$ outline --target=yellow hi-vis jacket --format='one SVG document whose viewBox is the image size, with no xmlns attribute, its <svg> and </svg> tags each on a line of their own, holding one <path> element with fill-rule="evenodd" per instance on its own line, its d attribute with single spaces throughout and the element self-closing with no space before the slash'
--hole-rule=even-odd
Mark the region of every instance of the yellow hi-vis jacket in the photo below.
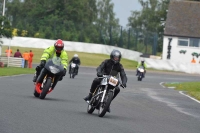
<svg viewBox="0 0 200 133">
<path fill-rule="evenodd" d="M 48 47 L 47 49 L 45 49 L 43 54 L 42 55 L 41 60 L 48 60 L 48 59 L 53 57 L 56 56 L 56 50 L 54 46 L 52 46 Z M 62 50 L 60 55 L 61 61 L 61 62 L 63 65 L 65 69 L 67 69 L 68 63 L 68 56 L 66 51 Z"/>
</svg>

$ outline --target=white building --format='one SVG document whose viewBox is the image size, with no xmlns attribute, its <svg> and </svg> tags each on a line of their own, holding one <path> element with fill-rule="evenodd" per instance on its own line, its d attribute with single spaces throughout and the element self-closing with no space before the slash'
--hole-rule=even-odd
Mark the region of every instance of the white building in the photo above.
<svg viewBox="0 0 200 133">
<path fill-rule="evenodd" d="M 191 63 L 193 56 L 197 64 L 200 60 L 200 2 L 188 1 L 174 1 L 170 3 L 167 16 L 167 17 L 164 34 L 163 46 L 163 50 L 162 59 L 165 60 L 169 60 L 177 62 Z M 171 38 L 171 42 L 170 44 L 171 48 L 170 50 L 170 54 L 168 54 L 169 52 L 168 48 L 170 40 Z"/>
</svg>

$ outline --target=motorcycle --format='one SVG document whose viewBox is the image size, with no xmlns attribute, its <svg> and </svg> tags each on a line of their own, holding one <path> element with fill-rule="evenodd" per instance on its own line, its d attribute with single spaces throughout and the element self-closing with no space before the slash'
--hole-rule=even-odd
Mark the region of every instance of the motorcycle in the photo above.
<svg viewBox="0 0 200 133">
<path fill-rule="evenodd" d="M 59 78 L 63 73 L 64 68 L 62 64 L 61 63 L 61 59 L 58 57 L 53 57 L 53 58 L 48 60 L 43 69 L 45 69 L 45 71 L 46 71 L 43 79 L 42 84 L 37 85 L 37 84 L 35 85 L 34 94 L 35 97 L 39 97 L 40 99 L 44 99 L 48 93 L 49 94 L 52 90 L 52 86 L 53 84 L 59 82 L 55 80 L 55 78 Z"/>
<path fill-rule="evenodd" d="M 72 62 L 70 65 L 71 67 L 71 69 L 69 73 L 70 74 L 70 78 L 74 78 L 76 74 L 76 64 Z"/>
<path fill-rule="evenodd" d="M 99 110 L 98 111 L 98 115 L 99 117 L 103 117 L 106 113 L 110 105 L 114 95 L 115 88 L 120 85 L 121 87 L 125 88 L 121 83 L 118 78 L 114 77 L 116 76 L 108 75 L 103 75 L 103 77 L 97 77 L 99 78 L 103 79 L 102 80 L 100 84 L 97 88 L 93 94 L 93 95 L 90 101 L 86 101 L 88 102 L 87 113 L 92 114 L 95 109 Z"/>
<path fill-rule="evenodd" d="M 145 71 L 143 66 L 140 66 L 138 69 L 138 81 L 142 81 L 142 78 L 144 78 L 144 73 Z"/>
</svg>

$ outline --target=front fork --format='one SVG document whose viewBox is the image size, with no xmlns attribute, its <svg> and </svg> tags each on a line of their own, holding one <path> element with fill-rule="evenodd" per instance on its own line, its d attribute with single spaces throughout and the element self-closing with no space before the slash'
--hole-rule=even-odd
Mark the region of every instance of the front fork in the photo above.
<svg viewBox="0 0 200 133">
<path fill-rule="evenodd" d="M 105 95 L 106 94 L 108 85 L 106 85 L 104 90 L 103 95 L 101 101 L 101 103 L 103 103 Z"/>
</svg>

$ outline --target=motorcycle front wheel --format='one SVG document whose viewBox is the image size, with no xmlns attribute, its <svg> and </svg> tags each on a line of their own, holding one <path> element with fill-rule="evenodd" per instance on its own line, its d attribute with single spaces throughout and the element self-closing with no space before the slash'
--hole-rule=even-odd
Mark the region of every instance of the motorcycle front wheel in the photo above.
<svg viewBox="0 0 200 133">
<path fill-rule="evenodd" d="M 100 103 L 100 106 L 98 111 L 98 115 L 99 117 L 103 117 L 106 113 L 110 105 L 113 98 L 113 92 L 111 91 L 109 91 L 104 98 L 103 103 Z"/>
<path fill-rule="evenodd" d="M 92 114 L 94 112 L 95 108 L 95 107 L 92 106 L 91 103 L 89 103 L 87 108 L 87 112 L 90 114 Z"/>
<path fill-rule="evenodd" d="M 52 79 L 51 78 L 47 78 L 46 82 L 39 97 L 40 99 L 44 99 L 46 96 L 51 86 Z"/>
<path fill-rule="evenodd" d="M 38 94 L 36 90 L 34 90 L 34 93 L 33 93 L 35 97 L 39 97 L 40 96 L 39 92 Z"/>
</svg>

